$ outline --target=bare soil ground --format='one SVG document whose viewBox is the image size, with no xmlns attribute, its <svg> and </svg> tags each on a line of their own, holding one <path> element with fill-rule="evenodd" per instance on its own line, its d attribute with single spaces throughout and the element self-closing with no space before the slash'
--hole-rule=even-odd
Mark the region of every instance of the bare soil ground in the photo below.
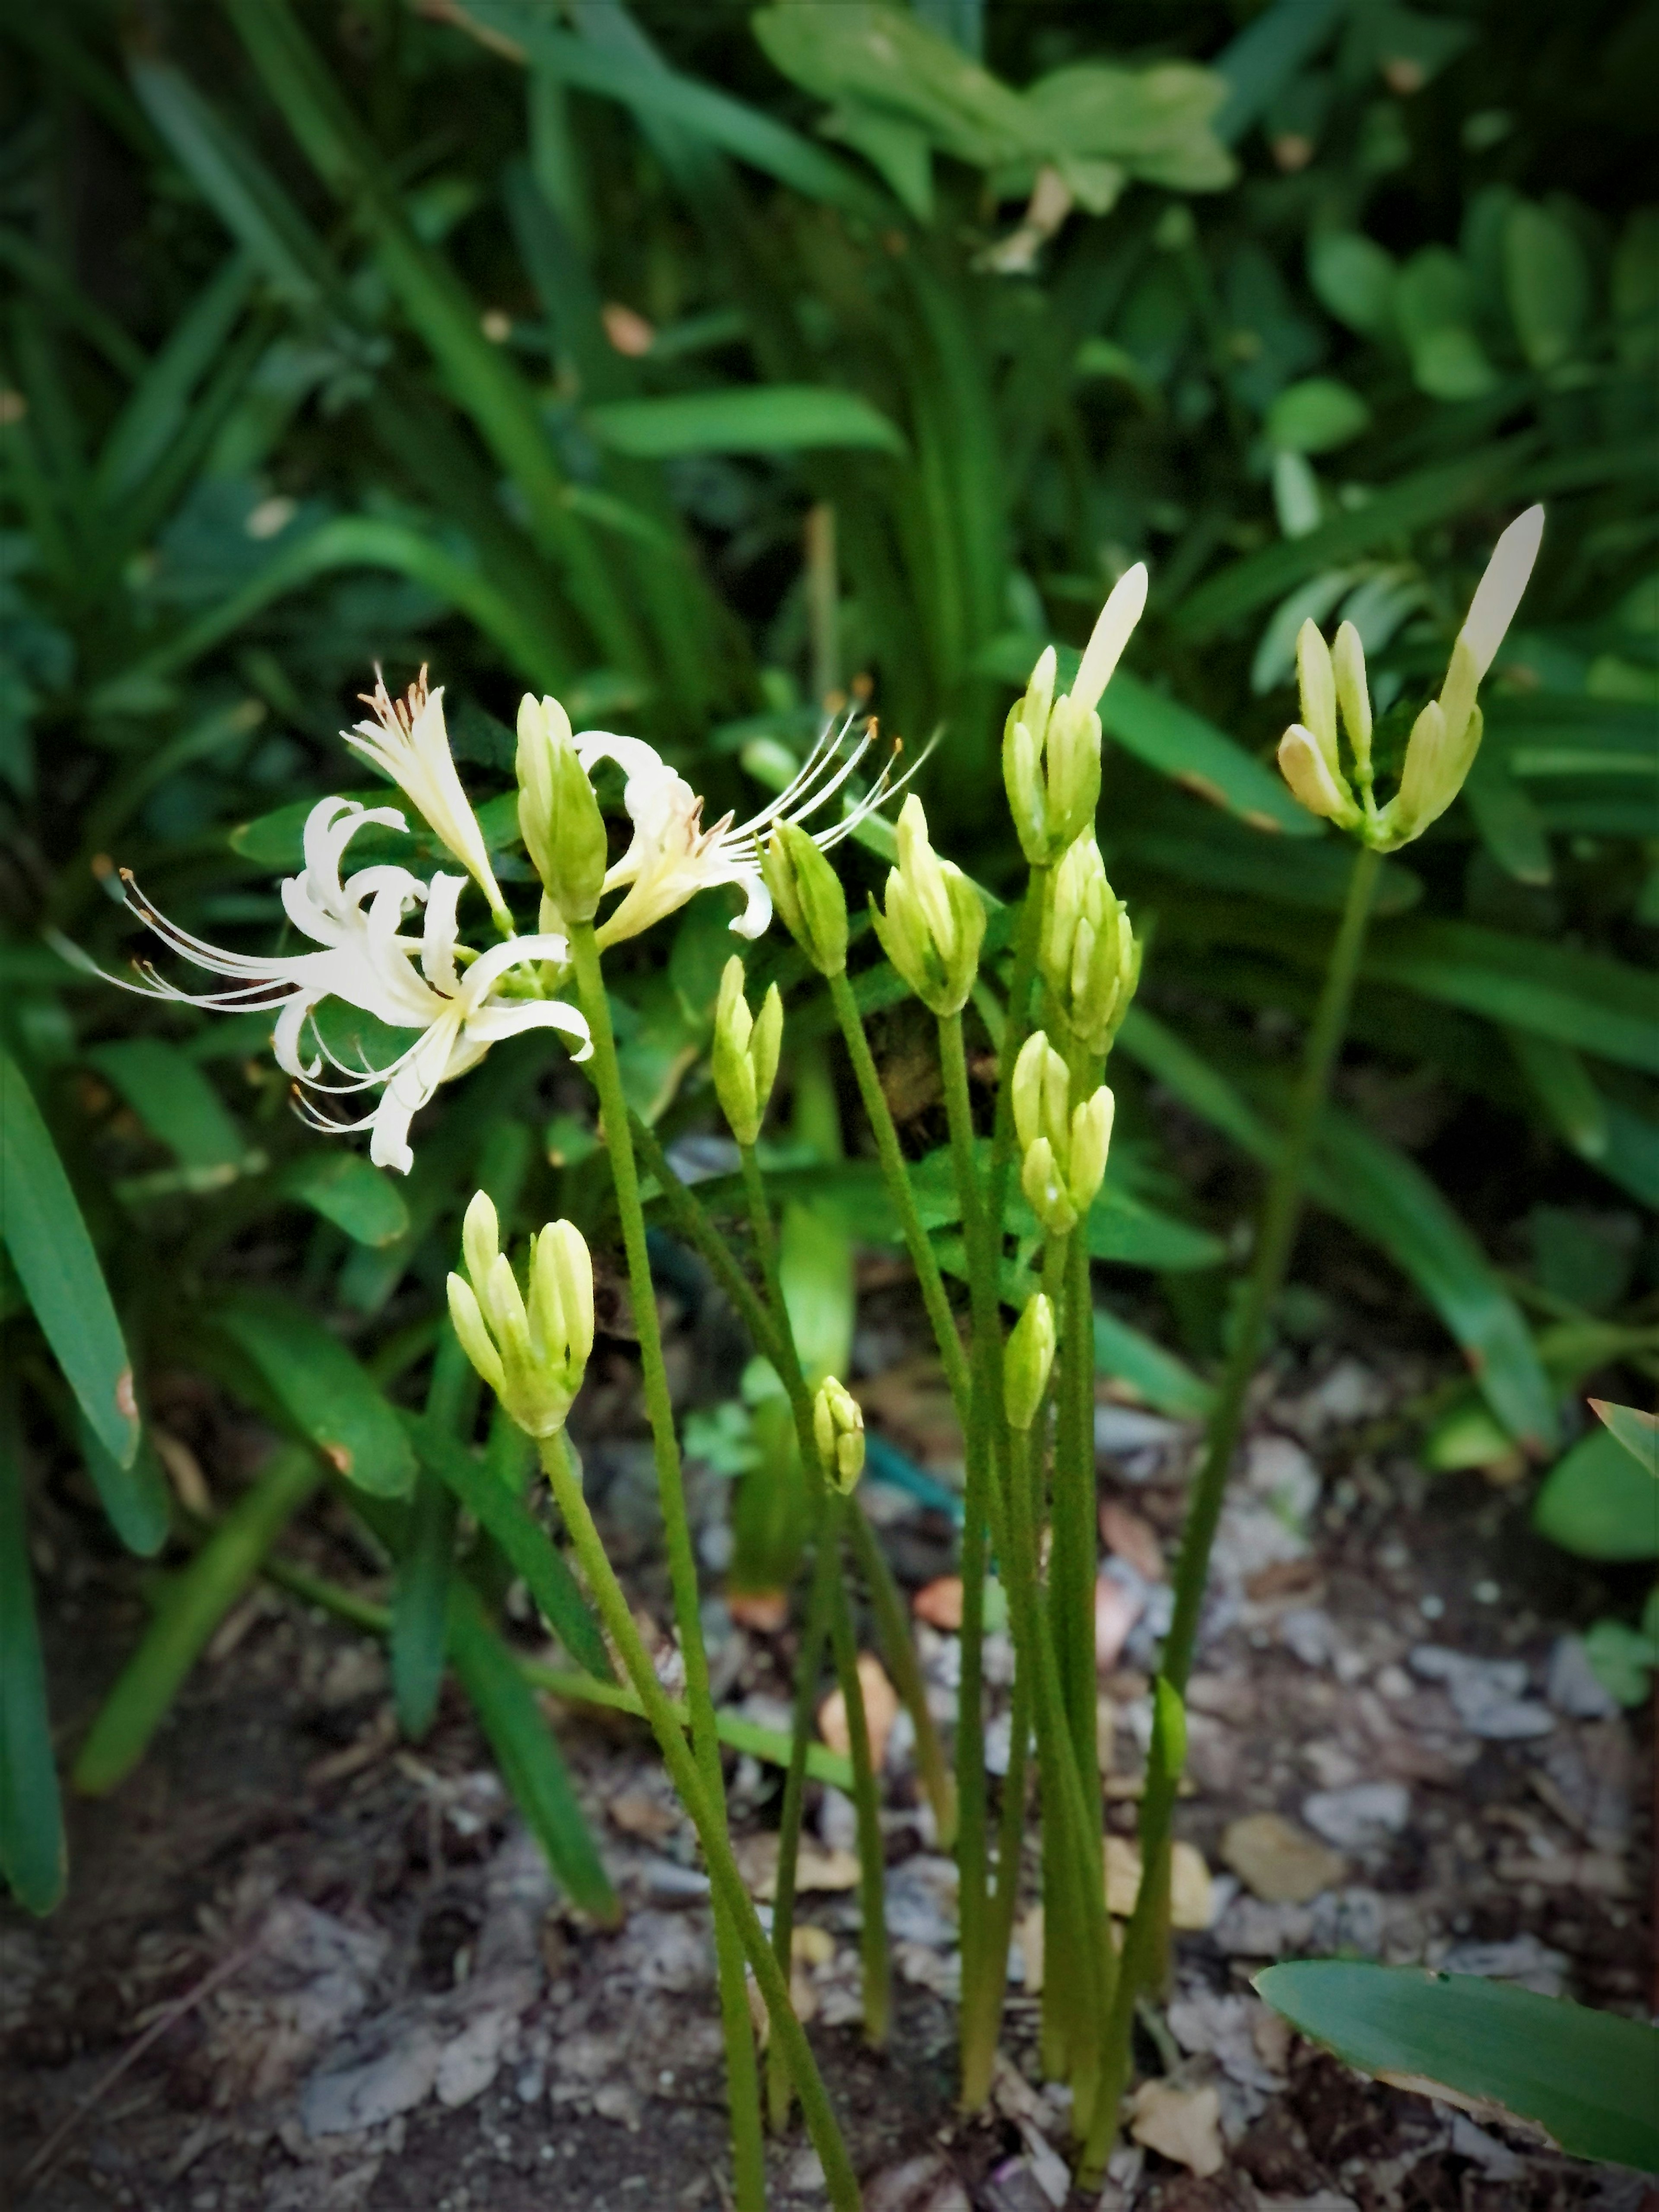
<svg viewBox="0 0 1659 2212">
<path fill-rule="evenodd" d="M 620 1931 L 601 1932 L 566 1910 L 505 1798 L 465 1707 L 449 1692 L 424 1743 L 399 1743 L 377 1644 L 264 1587 L 231 1616 L 142 1767 L 111 1801 L 73 1808 L 71 1897 L 45 1925 L 0 1905 L 0 2197 L 35 2212 L 128 2204 L 151 2212 L 710 2212 L 730 2202 L 708 1931 L 692 1844 L 638 1728 L 550 1708 L 629 1912 Z M 1390 1413 L 1430 1377 L 1418 1354 L 1373 1361 L 1331 1347 L 1283 1362 L 1262 1394 L 1226 1522 L 1192 1706 L 1192 1787 L 1179 1826 L 1210 1877 L 1198 1927 L 1179 1937 L 1173 1999 L 1139 2053 L 1166 2094 L 1115 2160 L 1102 2206 L 1158 2212 L 1655 2211 L 1659 2194 L 1636 2177 L 1572 2162 L 1505 2128 L 1360 2079 L 1282 2033 L 1248 1985 L 1268 1958 L 1337 1949 L 1495 1974 L 1635 2014 L 1651 2003 L 1650 1757 L 1645 1717 L 1609 1711 L 1563 1635 L 1607 1602 L 1607 1588 L 1533 1540 L 1510 1500 L 1475 1477 L 1428 1485 L 1389 1441 Z M 994 2109 L 970 2124 L 953 2112 L 954 1905 L 899 1729 L 887 1766 L 890 1910 L 900 1996 L 890 2049 L 867 2051 L 856 2023 L 856 1910 L 844 1887 L 809 1894 L 805 1916 L 826 1933 L 799 1984 L 873 2212 L 1042 2212 L 1064 2198 L 1065 2103 L 1039 2084 L 1033 1996 L 1015 1985 Z M 1103 1634 L 1123 1644 L 1101 1682 L 1111 1830 L 1129 1838 L 1150 1660 L 1194 1438 L 1186 1429 L 1102 1401 Z M 58 1488 L 40 1559 L 58 1718 L 71 1745 L 142 1626 L 141 1575 L 94 1541 L 71 1488 Z M 734 1627 L 711 1607 L 722 1694 L 767 1718 L 787 1694 L 792 1638 Z M 949 1528 L 892 1492 L 868 1497 L 902 1576 L 915 1588 L 948 1564 Z M 385 1592 L 339 1510 L 325 1504 L 287 1540 L 290 1555 L 369 1595 Z M 664 1613 L 632 1460 L 619 1449 L 603 1498 L 642 1601 Z M 921 1384 L 872 1390 L 872 1418 L 925 1458 L 932 1402 Z M 799 2131 L 774 2147 L 774 2203 L 805 2212 L 824 2198 Z M 746 1760 L 732 1772 L 734 1821 L 751 1840 L 775 1820 L 775 1777 Z M 922 1632 L 940 1714 L 951 1710 L 956 1638 Z M 813 1817 L 830 1866 L 848 1808 L 816 1791 Z M 862 1335 L 869 1366 L 890 1335 L 878 1312 Z M 702 1512 L 718 1522 L 724 1493 L 703 1484 Z M 1030 1922 L 1020 1970 L 1040 1971 Z"/>
</svg>

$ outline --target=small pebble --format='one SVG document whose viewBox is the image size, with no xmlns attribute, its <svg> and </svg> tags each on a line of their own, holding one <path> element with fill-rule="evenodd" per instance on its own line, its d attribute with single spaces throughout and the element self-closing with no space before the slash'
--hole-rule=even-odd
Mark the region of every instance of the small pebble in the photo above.
<svg viewBox="0 0 1659 2212">
<path fill-rule="evenodd" d="M 1472 1595 L 1477 1602 L 1488 1605 L 1497 1603 L 1499 1600 L 1501 1593 L 1498 1584 L 1489 1579 L 1484 1579 L 1474 1585 Z"/>
<path fill-rule="evenodd" d="M 1445 1609 L 1444 1602 L 1437 1595 L 1429 1594 L 1419 1601 L 1419 1610 L 1425 1618 L 1432 1620 L 1443 1618 Z"/>
</svg>

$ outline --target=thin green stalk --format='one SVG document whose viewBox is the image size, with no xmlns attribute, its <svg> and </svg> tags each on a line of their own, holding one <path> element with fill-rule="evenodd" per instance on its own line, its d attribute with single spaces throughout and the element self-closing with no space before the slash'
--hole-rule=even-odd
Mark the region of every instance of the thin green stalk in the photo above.
<svg viewBox="0 0 1659 2212">
<path fill-rule="evenodd" d="M 1284 1284 L 1300 1212 L 1303 1178 L 1346 1027 L 1380 862 L 1377 852 L 1363 847 L 1355 854 L 1344 909 L 1305 1048 L 1302 1069 L 1280 1150 L 1266 1194 L 1254 1265 L 1210 1419 L 1206 1454 L 1191 1498 L 1175 1578 L 1174 1611 L 1162 1658 L 1162 1673 L 1183 1695 L 1194 1654 L 1210 1557 L 1249 1389 L 1261 1355 L 1271 1310 Z"/>
<path fill-rule="evenodd" d="M 975 2048 L 994 2053 L 999 2044 L 1006 1980 L 1006 1963 L 1020 1887 L 1024 1824 L 1027 1747 L 1031 1729 L 1031 1692 L 1029 1667 L 1017 1665 L 1012 1695 L 1009 1764 L 1005 1776 L 998 1831 L 996 1879 L 988 1923 L 986 1949 L 989 1960 L 1001 1962 L 1000 1970 L 983 1974 L 980 1996 L 981 2016 L 970 2028 L 963 2023 L 964 2049 L 971 2036 Z"/>
<path fill-rule="evenodd" d="M 1094 1359 L 1091 1281 L 1085 1238 L 1081 1223 L 1066 1240 L 1056 1437 L 1051 1501 L 1050 1606 L 1067 1717 L 1086 1799 L 1098 1808 L 1100 1795 L 1096 1729 L 1094 1593 L 1097 1551 L 1097 1492 L 1092 1430 Z"/>
<path fill-rule="evenodd" d="M 884 1861 L 878 1793 L 854 1625 L 844 1581 L 838 1572 L 833 1579 L 830 1621 L 838 1679 L 842 1689 L 854 1782 L 854 1798 L 857 1819 L 861 1917 L 860 1946 L 866 2039 L 875 2049 L 885 2045 L 890 2021 L 890 1980 L 885 1921 Z M 833 1547 L 838 1561 L 846 1510 L 844 1498 L 836 1497 L 826 1511 L 823 1542 Z"/>
<path fill-rule="evenodd" d="M 629 1128 L 636 1152 L 658 1184 L 673 1224 L 708 1265 L 748 1329 L 756 1349 L 783 1372 L 782 1355 L 775 1328 L 761 1299 L 703 1206 L 674 1171 L 656 1134 L 641 1117 L 630 1111 Z"/>
<path fill-rule="evenodd" d="M 754 1146 L 739 1144 L 741 1173 L 752 1234 L 769 1307 L 773 1316 L 781 1347 L 787 1342 L 787 1359 L 800 1372 L 779 1270 L 777 1238 Z M 812 1472 L 817 1466 L 816 1458 L 808 1462 L 808 1485 L 812 1487 Z"/>
<path fill-rule="evenodd" d="M 860 2191 L 809 2044 L 791 2003 L 787 1976 L 780 1968 L 732 1856 L 723 1814 L 708 1793 L 699 1763 L 685 1741 L 669 1700 L 659 1683 L 599 1535 L 561 1434 L 544 1444 L 541 1458 L 596 1605 L 659 1743 L 672 1782 L 699 1833 L 714 1895 L 728 1925 L 734 1929 L 767 2008 L 774 2036 L 782 2041 L 812 2142 L 824 2170 L 828 2192 L 835 2212 L 860 2212 Z"/>
<path fill-rule="evenodd" d="M 671 1578 L 692 1719 L 693 1748 L 713 1818 L 725 1826 L 724 1783 L 706 1650 L 702 1638 L 697 1571 L 685 1501 L 672 1401 L 664 1361 L 629 1123 L 593 927 L 589 921 L 573 924 L 569 938 L 576 978 L 592 1042 L 591 1070 L 598 1091 L 627 1257 L 646 1401 L 652 1431 Z M 758 2075 L 739 1946 L 727 1911 L 717 1906 L 714 1916 L 718 1977 L 726 2057 L 737 2201 L 742 2212 L 764 2212 L 765 2173 Z"/>
<path fill-rule="evenodd" d="M 940 1055 L 954 1173 L 962 1211 L 971 1294 L 973 1356 L 966 1445 L 962 1553 L 963 1605 L 956 1763 L 959 1814 L 958 1905 L 963 1972 L 962 2095 L 964 2110 L 976 2110 L 988 2096 L 994 2057 L 995 2007 L 990 1992 L 1006 1980 L 1006 1950 L 1000 1960 L 989 1946 L 987 1785 L 983 1734 L 983 1620 L 993 1438 L 1001 1403 L 1000 1335 L 995 1265 L 980 1195 L 960 1013 L 939 1018 Z"/>
<path fill-rule="evenodd" d="M 1015 1061 L 1030 1033 L 1030 1005 L 1041 938 L 1042 915 L 1049 870 L 1046 865 L 1031 866 L 1018 932 L 1006 1019 L 999 1052 L 998 1089 L 994 1131 L 991 1169 L 988 1185 L 988 1216 L 1000 1234 L 1006 1215 L 1008 1177 L 1013 1153 L 1012 1073 Z"/>
<path fill-rule="evenodd" d="M 838 1548 L 831 1540 L 830 1513 L 820 1516 L 817 1559 L 796 1676 L 789 1759 L 781 1814 L 771 1935 L 774 1954 L 787 1982 L 792 1971 L 794 1905 L 808 1755 L 815 1700 L 839 1571 Z M 792 2085 L 783 2045 L 775 2036 L 769 2049 L 768 2084 L 769 2115 L 774 2130 L 781 2132 L 787 2121 Z"/>
<path fill-rule="evenodd" d="M 850 983 L 844 972 L 829 978 L 830 994 L 878 1149 L 878 1157 L 934 1333 L 951 1393 L 965 1430 L 969 1417 L 971 1378 L 936 1257 L 921 1222 L 896 1129 L 869 1048 Z"/>
<path fill-rule="evenodd" d="M 884 1552 L 863 1511 L 854 1507 L 847 1516 L 853 1551 L 871 1601 L 878 1639 L 896 1688 L 915 1727 L 917 1769 L 934 1816 L 937 1847 L 947 1852 L 954 1847 L 957 1832 L 957 1794 L 950 1765 L 927 1700 L 926 1684 L 902 1596 Z"/>
</svg>

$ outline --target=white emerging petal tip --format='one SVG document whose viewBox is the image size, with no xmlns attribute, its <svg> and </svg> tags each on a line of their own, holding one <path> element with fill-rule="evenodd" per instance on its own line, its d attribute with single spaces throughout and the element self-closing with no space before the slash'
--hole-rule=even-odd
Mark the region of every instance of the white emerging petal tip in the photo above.
<svg viewBox="0 0 1659 2212">
<path fill-rule="evenodd" d="M 1073 702 L 1086 711 L 1093 711 L 1110 679 L 1127 642 L 1145 611 L 1150 577 L 1143 562 L 1133 564 L 1120 579 L 1105 603 L 1085 649 L 1071 693 Z"/>
<path fill-rule="evenodd" d="M 1540 503 L 1528 509 L 1501 534 L 1470 606 L 1461 635 L 1474 657 L 1480 677 L 1486 674 L 1517 611 L 1540 550 L 1546 513 Z"/>
</svg>

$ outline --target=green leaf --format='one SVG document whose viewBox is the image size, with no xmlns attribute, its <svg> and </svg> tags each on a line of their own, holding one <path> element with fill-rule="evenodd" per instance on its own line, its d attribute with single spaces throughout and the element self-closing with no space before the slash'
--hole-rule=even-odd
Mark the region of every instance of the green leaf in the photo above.
<svg viewBox="0 0 1659 2212">
<path fill-rule="evenodd" d="M 1364 1230 L 1415 1283 L 1464 1350 L 1484 1395 L 1513 1435 L 1533 1451 L 1545 1449 L 1557 1432 L 1553 1394 L 1519 1310 L 1459 1216 L 1413 1162 L 1338 1109 L 1328 1108 L 1320 1125 L 1310 1190 L 1318 1201 Z"/>
<path fill-rule="evenodd" d="M 203 1170 L 240 1168 L 248 1150 L 244 1138 L 210 1079 L 179 1048 L 158 1038 L 143 1037 L 92 1046 L 86 1053 L 87 1061 L 112 1085 L 151 1133 L 171 1148 L 183 1165 Z"/>
<path fill-rule="evenodd" d="M 315 1458 L 304 1448 L 287 1447 L 276 1453 L 254 1483 L 218 1523 L 202 1548 L 167 1587 L 155 1618 L 92 1724 L 72 1771 L 75 1787 L 87 1795 L 101 1795 L 115 1788 L 137 1763 L 187 1674 L 222 1620 L 252 1581 L 270 1548 L 322 1479 Z"/>
<path fill-rule="evenodd" d="M 1363 973 L 1368 979 L 1405 985 L 1425 995 L 1613 1060 L 1659 1074 L 1659 977 L 1570 945 L 1516 936 L 1468 922 L 1410 921 L 1376 933 L 1367 951 Z"/>
<path fill-rule="evenodd" d="M 1304 578 L 1346 563 L 1380 545 L 1446 520 L 1491 501 L 1532 448 L 1532 438 L 1524 435 L 1407 476 L 1356 508 L 1342 511 L 1303 538 L 1272 545 L 1234 562 L 1191 592 L 1176 615 L 1176 628 L 1185 635 L 1197 640 L 1238 621 L 1261 605 L 1276 601 Z"/>
<path fill-rule="evenodd" d="M 391 1612 L 390 1651 L 393 1697 L 399 1727 L 405 1737 L 418 1741 L 428 1730 L 436 1711 L 445 1669 L 457 1514 L 456 1500 L 449 1490 L 432 1475 L 418 1474 L 410 1505 L 406 1546 L 397 1563 Z"/>
<path fill-rule="evenodd" d="M 1289 386 L 1276 396 L 1268 410 L 1266 423 L 1267 437 L 1277 447 L 1304 454 L 1323 453 L 1346 445 L 1369 428 L 1372 419 L 1370 406 L 1349 386 L 1328 377 L 1311 377 Z"/>
<path fill-rule="evenodd" d="M 36 1319 L 90 1426 L 118 1466 L 130 1468 L 138 1446 L 139 1429 L 131 1360 L 81 1211 L 27 1084 L 11 1057 L 0 1050 L 0 1233 Z"/>
<path fill-rule="evenodd" d="M 161 463 L 188 421 L 191 392 L 216 361 L 250 298 L 258 271 L 255 258 L 245 250 L 233 252 L 175 325 L 155 361 L 147 368 L 112 427 L 99 459 L 94 485 L 103 505 L 112 507 L 131 496 Z"/>
<path fill-rule="evenodd" d="M 1160 1271 L 1188 1272 L 1220 1266 L 1225 1259 L 1224 1243 L 1210 1233 L 1145 1204 L 1108 1181 L 1090 1212 L 1086 1226 L 1086 1244 L 1091 1259 Z"/>
<path fill-rule="evenodd" d="M 1595 1164 L 1602 1172 L 1646 1206 L 1659 1211 L 1659 1126 L 1611 1098 L 1603 1098 L 1607 1145 Z"/>
<path fill-rule="evenodd" d="M 1557 1132 L 1582 1157 L 1593 1162 L 1601 1160 L 1609 1147 L 1607 1103 L 1592 1081 L 1579 1054 L 1571 1048 L 1519 1030 L 1509 1029 L 1504 1034 L 1530 1090 Z"/>
<path fill-rule="evenodd" d="M 1501 867 L 1518 882 L 1545 886 L 1553 881 L 1554 869 L 1544 823 L 1529 793 L 1517 782 L 1500 750 L 1484 744 L 1478 753 L 1464 787 L 1464 793 L 1483 843 Z"/>
<path fill-rule="evenodd" d="M 360 1155 L 340 1148 L 319 1149 L 283 1173 L 279 1186 L 284 1195 L 307 1206 L 343 1230 L 356 1243 L 376 1249 L 392 1243 L 409 1233 L 411 1220 L 404 1197 L 390 1177 Z"/>
<path fill-rule="evenodd" d="M 1174 1419 L 1200 1419 L 1207 1416 L 1214 1396 L 1211 1388 L 1197 1374 L 1154 1340 L 1120 1320 L 1108 1310 L 1096 1306 L 1093 1316 L 1094 1356 L 1097 1373 L 1128 1383 L 1151 1407 Z"/>
<path fill-rule="evenodd" d="M 613 1670 L 599 1627 L 562 1553 L 521 1502 L 489 1474 L 469 1449 L 429 1416 L 404 1413 L 401 1421 L 422 1464 L 442 1481 L 483 1529 L 494 1539 L 565 1649 L 586 1672 L 608 1680 Z"/>
<path fill-rule="evenodd" d="M 1583 1636 L 1584 1654 L 1597 1680 L 1616 1701 L 1629 1709 L 1645 1705 L 1650 1695 L 1652 1672 L 1659 1664 L 1659 1648 L 1650 1637 L 1620 1621 L 1607 1617 L 1594 1623 Z"/>
<path fill-rule="evenodd" d="M 1579 1440 L 1551 1470 L 1534 1502 L 1532 1522 L 1540 1533 L 1577 1556 L 1607 1561 L 1659 1558 L 1659 1484 L 1608 1430 L 1597 1428 Z"/>
<path fill-rule="evenodd" d="M 1411 359 L 1413 376 L 1419 388 L 1435 398 L 1449 401 L 1474 399 L 1494 389 L 1498 380 L 1474 328 L 1473 289 L 1468 270 L 1459 257 L 1444 246 L 1432 246 L 1420 250 L 1399 270 L 1393 302 L 1396 321 Z"/>
<path fill-rule="evenodd" d="M 1653 2093 L 1659 2076 L 1659 2029 L 1492 1980 L 1424 1970 L 1320 1960 L 1274 1966 L 1254 1978 L 1256 1991 L 1302 2032 L 1361 2070 L 1432 2094 L 1436 2085 L 1498 2105 L 1522 2118 L 1538 2122 L 1568 2154 L 1659 2172 L 1659 2106 Z"/>
<path fill-rule="evenodd" d="M 0 1406 L 0 1875 L 23 1908 L 39 1916 L 58 1904 L 66 1885 L 67 1861 L 44 1666 L 37 1628 L 14 1405 Z"/>
<path fill-rule="evenodd" d="M 1334 914 L 1341 911 L 1352 868 L 1352 849 L 1344 840 L 1299 841 L 1292 845 L 1236 830 L 1222 817 L 1210 816 L 1190 834 L 1136 829 L 1125 836 L 1125 848 L 1136 861 L 1210 890 L 1226 890 Z M 1379 872 L 1373 912 L 1381 918 L 1407 912 L 1422 899 L 1422 880 L 1409 867 L 1385 860 Z"/>
<path fill-rule="evenodd" d="M 1559 366 L 1573 354 L 1590 305 L 1590 275 L 1583 249 L 1567 223 L 1540 207 L 1524 201 L 1513 208 L 1503 229 L 1503 264 L 1506 297 L 1524 355 L 1532 367 L 1544 372 Z"/>
<path fill-rule="evenodd" d="M 545 1855 L 550 1869 L 574 1903 L 607 1925 L 621 1918 L 621 1908 L 605 1871 L 555 1738 L 533 1692 L 498 1635 L 489 1626 L 475 1592 L 459 1578 L 451 1589 L 448 1647 L 452 1662 L 494 1753 L 509 1790 Z"/>
<path fill-rule="evenodd" d="M 1393 319 L 1396 265 L 1391 254 L 1362 233 L 1325 232 L 1316 234 L 1310 245 L 1308 261 L 1310 284 L 1321 302 L 1333 316 L 1362 336 L 1377 339 L 1389 329 Z"/>
<path fill-rule="evenodd" d="M 246 1292 L 222 1300 L 204 1317 L 210 1334 L 225 1340 L 247 1364 L 290 1429 L 305 1438 L 347 1480 L 374 1495 L 392 1498 L 406 1494 L 414 1482 L 415 1459 L 397 1415 L 346 1346 L 302 1308 L 273 1293 Z"/>
<path fill-rule="evenodd" d="M 1273 0 L 1218 54 L 1212 65 L 1229 87 L 1228 98 L 1212 123 L 1217 135 L 1227 144 L 1236 144 L 1269 107 L 1279 93 L 1317 52 L 1346 13 L 1346 0 Z"/>
<path fill-rule="evenodd" d="M 903 455 L 907 444 L 896 425 L 859 394 L 833 386 L 772 384 L 615 402 L 589 408 L 582 418 L 600 442 L 635 459 L 662 459 L 696 453 L 784 452 L 821 447 L 865 449 Z"/>
<path fill-rule="evenodd" d="M 142 1435 L 131 1462 L 125 1468 L 113 1458 L 77 1407 L 78 1438 L 84 1462 L 112 1528 L 123 1544 L 139 1556 L 152 1557 L 164 1543 L 170 1527 L 170 1494 L 164 1470 L 148 1433 Z"/>
<path fill-rule="evenodd" d="M 1608 1401 L 1593 1399 L 1588 1401 L 1600 1421 L 1649 1475 L 1659 1480 L 1659 1415 Z"/>
</svg>

